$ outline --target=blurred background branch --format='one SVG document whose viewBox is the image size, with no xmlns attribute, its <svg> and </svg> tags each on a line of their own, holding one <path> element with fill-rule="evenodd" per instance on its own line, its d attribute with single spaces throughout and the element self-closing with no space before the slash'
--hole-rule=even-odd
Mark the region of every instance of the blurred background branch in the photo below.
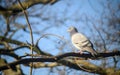
<svg viewBox="0 0 120 75">
<path fill-rule="evenodd" d="M 72 1 L 66 0 L 20 0 L 20 1 L 23 6 L 23 7 L 22 9 L 19 5 L 19 4 L 17 0 L 0 0 L 0 64 L 1 62 L 0 67 L 6 66 L 8 70 L 2 70 L 0 74 L 6 74 L 19 75 L 28 74 L 29 72 L 28 66 L 29 67 L 31 67 L 32 63 L 30 62 L 33 62 L 33 69 L 33 74 L 36 75 L 40 74 L 43 75 L 49 74 L 54 75 L 68 75 L 66 74 L 75 75 L 81 75 L 79 74 L 88 75 L 98 74 L 103 75 L 119 75 L 120 73 L 120 65 L 119 67 L 120 61 L 120 55 L 119 57 L 120 46 L 120 1 L 118 0 L 114 0 L 96 1 L 86 0 L 82 1 L 74 0 Z M 70 38 L 68 33 L 67 32 L 67 28 L 72 25 L 75 26 L 78 30 L 80 32 L 87 36 L 89 39 L 94 45 L 94 47 L 98 53 L 100 53 L 101 54 L 96 57 L 98 58 L 94 58 L 89 54 L 85 52 L 82 56 L 79 53 L 71 44 Z M 34 38 L 32 43 L 30 42 L 31 40 L 29 36 L 31 32 L 30 31 L 26 22 L 26 18 L 24 18 L 24 16 L 23 9 L 27 12 L 27 18 L 29 19 L 29 23 L 31 27 L 33 33 L 32 34 Z M 48 62 L 45 59 L 43 63 L 41 58 L 48 59 L 52 57 L 50 61 L 54 60 L 54 62 Z M 8 66 L 12 62 L 13 64 L 19 62 L 22 60 L 20 64 L 12 66 Z M 31 54 L 31 46 L 33 49 L 33 54 Z M 33 56 L 35 60 L 35 62 L 31 58 L 31 56 Z M 27 60 L 24 60 L 29 58 L 30 60 L 25 61 Z M 55 60 L 55 56 L 58 59 L 56 60 Z M 27 62 L 29 63 L 24 63 Z"/>
</svg>

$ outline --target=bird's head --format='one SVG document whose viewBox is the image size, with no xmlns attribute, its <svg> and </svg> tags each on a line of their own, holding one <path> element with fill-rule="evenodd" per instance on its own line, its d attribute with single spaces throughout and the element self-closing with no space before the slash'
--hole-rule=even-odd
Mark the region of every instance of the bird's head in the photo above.
<svg viewBox="0 0 120 75">
<path fill-rule="evenodd" d="M 70 32 L 78 32 L 76 28 L 72 26 L 70 27 L 69 27 L 67 31 Z"/>
</svg>

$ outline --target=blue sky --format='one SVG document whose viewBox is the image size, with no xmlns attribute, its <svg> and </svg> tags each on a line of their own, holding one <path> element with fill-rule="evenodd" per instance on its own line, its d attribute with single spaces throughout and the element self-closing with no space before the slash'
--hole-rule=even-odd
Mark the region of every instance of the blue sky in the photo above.
<svg viewBox="0 0 120 75">
<path fill-rule="evenodd" d="M 102 4 L 107 5 L 107 1 L 105 0 L 61 0 L 59 1 L 53 5 L 49 5 L 49 4 L 44 6 L 42 5 L 36 5 L 28 9 L 29 16 L 30 15 L 36 15 L 37 13 L 37 17 L 35 16 L 29 17 L 30 22 L 34 31 L 40 34 L 34 34 L 34 42 L 36 42 L 36 40 L 44 34 L 48 33 L 50 34 L 54 34 L 65 38 L 68 42 L 62 50 L 59 50 L 60 44 L 57 43 L 59 42 L 58 40 L 64 41 L 57 37 L 53 36 L 49 36 L 48 35 L 49 39 L 44 38 L 40 40 L 39 45 L 40 48 L 44 51 L 50 53 L 54 55 L 57 55 L 62 53 L 74 51 L 75 47 L 69 47 L 72 46 L 71 43 L 69 34 L 67 31 L 68 27 L 72 25 L 73 26 L 75 26 L 78 30 L 80 32 L 84 34 L 94 43 L 96 39 L 100 40 L 100 38 L 96 30 L 91 23 L 90 21 L 89 23 L 89 19 L 95 23 L 96 27 L 101 27 L 105 25 L 100 25 L 98 20 L 100 19 L 101 15 L 103 12 L 104 8 Z M 30 42 L 30 35 L 22 30 L 20 30 L 15 34 L 16 35 L 12 38 L 15 39 L 26 42 L 26 41 Z M 44 68 L 40 69 L 35 69 L 33 73 L 35 74 L 33 75 L 39 75 L 37 74 L 45 75 L 49 73 L 49 68 Z M 24 16 L 22 17 L 18 17 L 16 20 L 16 22 L 21 24 L 26 25 L 26 21 Z M 17 53 L 20 55 L 24 55 L 24 53 L 29 53 L 29 50 L 24 49 L 27 50 L 23 52 L 22 50 L 17 51 L 16 53 Z M 120 0 L 114 0 L 112 3 L 113 8 L 116 4 L 120 3 Z M 24 73 L 28 74 L 29 72 L 29 68 L 27 67 L 22 67 L 24 70 L 25 68 Z M 84 72 L 73 70 L 73 72 L 71 72 L 71 75 L 73 75 L 74 72 L 77 72 L 78 75 Z M 91 61 L 93 64 L 93 62 L 98 64 L 96 65 L 100 65 L 101 61 Z M 57 75 L 60 73 L 53 73 L 55 74 L 50 74 L 53 75 Z M 110 12 L 109 11 L 107 15 L 109 15 Z M 84 74 L 89 74 L 85 72 Z M 88 21 L 88 22 L 86 21 L 87 19 Z"/>
<path fill-rule="evenodd" d="M 89 19 L 93 19 L 94 22 L 100 19 L 102 13 L 103 13 L 104 8 L 101 4 L 103 3 L 104 4 L 107 2 L 104 0 L 79 0 L 81 1 L 75 0 L 61 0 L 53 5 L 49 5 L 43 6 L 44 7 L 40 9 L 40 7 L 42 7 L 42 5 L 32 6 L 34 7 L 27 10 L 31 12 L 28 14 L 36 14 L 36 12 L 31 11 L 31 10 L 35 9 L 33 10 L 37 11 L 38 15 L 40 15 L 40 17 L 29 17 L 31 24 L 34 24 L 33 29 L 33 31 L 39 31 L 40 35 L 35 34 L 34 37 L 34 41 L 35 41 L 41 36 L 44 34 L 48 33 L 50 34 L 54 34 L 65 38 L 69 43 L 67 43 L 63 49 L 64 50 L 60 50 L 57 48 L 55 47 L 58 46 L 59 48 L 59 44 L 57 42 L 53 42 L 56 41 L 60 38 L 52 36 L 47 36 L 51 39 L 44 39 L 46 38 L 41 39 L 40 44 L 39 42 L 39 47 L 44 51 L 50 53 L 54 55 L 57 55 L 62 53 L 74 51 L 75 48 L 73 47 L 70 48 L 71 44 L 69 33 L 67 31 L 68 27 L 72 25 L 73 26 L 77 27 L 78 31 L 86 35 L 93 43 L 95 42 L 94 39 L 98 39 L 101 40 L 101 39 L 91 23 L 90 22 L 86 23 L 87 18 Z M 34 73 L 36 75 L 40 73 L 42 74 L 47 73 L 45 74 L 49 73 L 48 68 L 46 72 L 46 68 L 41 68 L 43 69 L 36 69 Z M 21 37 L 20 40 L 25 41 L 23 42 L 30 41 L 28 33 L 24 33 L 24 37 Z M 20 17 L 20 21 L 17 21 L 21 23 L 21 19 L 22 21 L 23 19 L 22 23 L 26 25 L 25 18 L 22 17 L 22 19 Z M 96 65 L 100 65 L 101 61 L 95 61 L 94 60 L 94 64 L 99 63 Z M 100 26 L 99 23 L 96 23 L 96 27 L 98 27 Z M 113 7 L 115 3 L 116 5 L 116 0 L 113 3 Z M 17 33 L 22 33 L 22 30 Z M 59 73 L 53 73 L 56 75 Z M 59 39 L 62 41 L 64 40 Z M 24 40 L 21 39 L 25 38 L 24 39 Z M 46 19 L 48 20 L 43 20 Z M 21 34 L 16 34 L 19 35 Z M 91 61 L 92 62 L 93 64 L 93 61 Z M 29 71 L 28 68 L 27 70 Z M 78 74 L 80 73 L 79 71 Z"/>
</svg>

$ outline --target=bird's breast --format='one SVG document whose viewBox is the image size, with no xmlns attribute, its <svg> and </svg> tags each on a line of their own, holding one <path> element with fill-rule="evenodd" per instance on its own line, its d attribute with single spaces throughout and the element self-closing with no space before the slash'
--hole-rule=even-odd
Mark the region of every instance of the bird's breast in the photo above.
<svg viewBox="0 0 120 75">
<path fill-rule="evenodd" d="M 85 46 L 84 45 L 88 44 L 88 40 L 83 34 L 77 33 L 73 35 L 72 34 L 71 40 L 73 45 L 78 49 L 83 50 L 81 49 Z"/>
</svg>

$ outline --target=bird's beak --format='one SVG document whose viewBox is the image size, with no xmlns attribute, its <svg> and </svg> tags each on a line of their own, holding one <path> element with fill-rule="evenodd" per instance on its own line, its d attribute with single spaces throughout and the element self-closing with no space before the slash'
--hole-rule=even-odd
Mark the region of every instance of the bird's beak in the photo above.
<svg viewBox="0 0 120 75">
<path fill-rule="evenodd" d="M 69 29 L 68 27 L 67 32 L 70 32 L 70 28 Z"/>
</svg>

